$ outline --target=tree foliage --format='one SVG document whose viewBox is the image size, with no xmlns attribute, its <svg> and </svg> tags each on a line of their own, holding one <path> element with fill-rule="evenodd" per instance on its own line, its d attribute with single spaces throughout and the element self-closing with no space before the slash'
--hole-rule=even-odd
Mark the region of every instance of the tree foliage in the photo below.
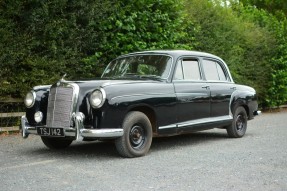
<svg viewBox="0 0 287 191">
<path fill-rule="evenodd" d="M 270 10 L 257 9 L 256 7 L 247 5 L 243 6 L 239 4 L 235 4 L 233 7 L 234 11 L 239 15 L 237 16 L 254 23 L 258 27 L 266 30 L 271 34 L 267 37 L 271 37 L 273 39 L 272 48 L 273 51 L 269 52 L 269 55 L 265 58 L 270 68 L 269 72 L 270 76 L 269 83 L 264 86 L 266 92 L 262 101 L 263 106 L 278 106 L 282 104 L 286 103 L 287 99 L 287 41 L 287 18 L 285 17 L 278 18 L 276 15 L 270 14 Z M 279 3 L 280 1 L 276 2 Z"/>
<path fill-rule="evenodd" d="M 123 53 L 141 50 L 156 49 L 191 48 L 192 37 L 188 38 L 189 40 L 184 42 L 187 37 L 186 27 L 182 27 L 187 23 L 191 26 L 190 22 L 184 20 L 184 16 L 181 11 L 183 5 L 178 3 L 174 0 L 165 0 L 161 1 L 143 0 L 136 1 L 124 0 L 119 1 L 111 0 L 103 0 L 99 1 L 89 0 L 84 1 L 54 0 L 28 0 L 24 1 L 20 0 L 2 0 L 0 3 L 0 10 L 1 14 L 0 19 L 1 26 L 0 33 L 0 65 L 1 63 L 0 95 L 16 97 L 22 96 L 28 89 L 37 84 L 49 84 L 54 82 L 59 79 L 62 73 L 68 73 L 69 78 L 94 77 L 100 75 L 104 67 L 110 60 Z"/>
<path fill-rule="evenodd" d="M 101 34 L 99 33 L 101 26 L 100 22 L 108 15 L 114 12 L 113 2 L 97 1 L 88 0 L 84 1 L 54 0 L 28 0 L 24 1 L 20 0 L 1 0 L 0 5 L 1 14 L 0 21 L 1 25 L 0 34 L 0 56 L 1 72 L 0 85 L 1 95 L 8 95 L 12 97 L 22 96 L 22 94 L 36 84 L 48 84 L 53 82 L 60 77 L 61 73 L 65 72 L 72 76 L 83 73 L 81 65 L 81 60 L 89 55 L 92 55 L 101 43 L 97 40 Z"/>
<path fill-rule="evenodd" d="M 245 5 L 245 6 L 252 5 L 257 7 L 255 8 L 267 10 L 269 12 L 275 15 L 279 18 L 283 18 L 284 19 L 287 15 L 287 4 L 286 0 L 241 0 L 239 1 Z M 285 16 L 281 15 L 284 14 L 285 14 Z"/>
<path fill-rule="evenodd" d="M 256 25 L 252 22 L 247 20 L 243 17 L 238 16 L 232 9 L 214 1 L 213 2 L 196 0 L 189 0 L 187 4 L 187 10 L 190 16 L 190 19 L 193 19 L 195 23 L 200 26 L 200 32 L 197 33 L 195 37 L 198 41 L 198 45 L 196 48 L 199 50 L 210 52 L 221 56 L 228 64 L 235 82 L 252 86 L 257 90 L 260 99 L 264 100 L 267 94 L 269 82 L 271 78 L 270 69 L 271 71 L 271 66 L 269 63 L 269 59 L 274 53 L 274 38 L 269 31 Z"/>
<path fill-rule="evenodd" d="M 35 0 L 0 0 L 0 97 L 21 97 L 34 85 L 55 83 L 63 73 L 67 73 L 70 79 L 88 78 L 99 77 L 107 63 L 120 54 L 142 50 L 165 49 L 193 49 L 213 53 L 223 58 L 228 64 L 234 79 L 238 83 L 250 85 L 256 88 L 262 106 L 274 106 L 287 102 L 287 39 L 286 2 L 282 0 L 275 1 L 265 0 L 173 0 L 140 0 L 136 1 L 126 0 Z"/>
<path fill-rule="evenodd" d="M 118 10 L 103 21 L 101 30 L 104 35 L 99 39 L 101 43 L 100 47 L 94 55 L 85 59 L 86 66 L 99 68 L 99 72 L 96 74 L 100 75 L 103 69 L 102 63 L 106 64 L 110 60 L 121 54 L 142 50 L 163 49 L 173 49 L 177 48 L 186 49 L 191 49 L 194 40 L 193 33 L 190 33 L 194 28 L 193 24 L 189 21 L 184 19 L 185 17 L 182 11 L 183 4 L 177 1 L 173 0 L 156 1 L 152 0 L 140 0 L 136 1 L 124 0 L 117 3 Z M 191 30 L 188 33 L 187 30 Z"/>
</svg>

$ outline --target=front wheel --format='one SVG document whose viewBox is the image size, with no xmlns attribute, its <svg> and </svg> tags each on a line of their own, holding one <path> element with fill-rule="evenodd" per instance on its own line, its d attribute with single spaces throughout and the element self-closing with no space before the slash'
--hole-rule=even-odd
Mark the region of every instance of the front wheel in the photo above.
<svg viewBox="0 0 287 191">
<path fill-rule="evenodd" d="M 62 149 L 66 148 L 71 144 L 73 140 L 67 139 L 56 138 L 44 137 L 42 136 L 41 138 L 43 143 L 49 148 L 52 149 Z"/>
<path fill-rule="evenodd" d="M 150 122 L 147 116 L 141 112 L 135 111 L 131 111 L 133 112 L 129 112 L 125 118 L 122 126 L 123 126 L 124 135 L 116 140 L 115 143 L 117 150 L 121 156 L 130 158 L 143 156 L 148 152 L 152 142 L 152 127 Z"/>
<path fill-rule="evenodd" d="M 247 117 L 246 110 L 241 106 L 240 106 L 236 108 L 233 114 L 233 120 L 231 125 L 227 127 L 227 132 L 229 136 L 230 137 L 235 138 L 239 138 L 244 136 L 247 128 Z"/>
</svg>

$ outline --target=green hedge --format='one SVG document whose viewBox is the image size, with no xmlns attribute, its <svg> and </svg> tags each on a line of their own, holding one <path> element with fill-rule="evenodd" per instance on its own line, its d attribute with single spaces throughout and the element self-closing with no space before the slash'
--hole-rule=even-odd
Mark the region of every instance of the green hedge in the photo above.
<svg viewBox="0 0 287 191">
<path fill-rule="evenodd" d="M 0 98 L 14 97 L 16 98 L 23 97 L 28 90 L 35 85 L 53 83 L 60 78 L 63 73 L 67 73 L 69 79 L 90 78 L 99 76 L 108 62 L 117 56 L 124 53 L 142 50 L 161 49 L 178 49 L 199 50 L 213 53 L 223 58 L 227 63 L 236 82 L 253 86 L 258 91 L 260 102 L 263 107 L 279 105 L 286 101 L 287 69 L 286 15 L 279 10 L 273 11 L 255 8 L 251 1 L 243 1 L 244 4 L 233 1 L 228 5 L 219 0 L 140 0 L 136 1 L 124 0 L 102 0 L 98 1 L 90 0 L 1 0 L 0 5 Z"/>
</svg>

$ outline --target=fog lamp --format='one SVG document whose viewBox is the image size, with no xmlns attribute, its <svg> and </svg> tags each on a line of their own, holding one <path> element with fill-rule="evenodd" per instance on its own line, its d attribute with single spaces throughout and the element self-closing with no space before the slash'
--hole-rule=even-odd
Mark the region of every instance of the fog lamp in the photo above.
<svg viewBox="0 0 287 191">
<path fill-rule="evenodd" d="M 43 118 L 43 113 L 41 111 L 37 111 L 34 115 L 34 120 L 38 123 L 42 122 Z"/>
</svg>

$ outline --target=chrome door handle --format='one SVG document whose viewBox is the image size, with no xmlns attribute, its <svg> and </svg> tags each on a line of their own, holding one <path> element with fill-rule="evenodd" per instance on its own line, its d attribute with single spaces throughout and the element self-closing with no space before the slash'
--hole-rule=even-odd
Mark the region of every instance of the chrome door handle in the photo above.
<svg viewBox="0 0 287 191">
<path fill-rule="evenodd" d="M 209 89 L 211 87 L 207 85 L 208 86 L 202 86 L 202 88 Z"/>
</svg>

